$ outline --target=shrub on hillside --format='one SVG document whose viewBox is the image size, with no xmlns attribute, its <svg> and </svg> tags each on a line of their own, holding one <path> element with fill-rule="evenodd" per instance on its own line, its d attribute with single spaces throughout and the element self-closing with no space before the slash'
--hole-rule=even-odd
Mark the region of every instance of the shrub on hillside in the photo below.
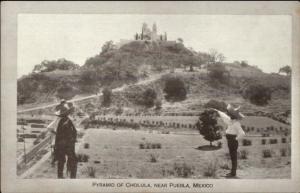
<svg viewBox="0 0 300 193">
<path fill-rule="evenodd" d="M 185 100 L 186 98 L 187 91 L 185 87 L 184 83 L 180 78 L 176 77 L 167 77 L 165 82 L 165 86 L 163 91 L 166 93 L 165 98 L 168 101 L 172 101 L 172 102 Z"/>
<path fill-rule="evenodd" d="M 41 64 L 38 64 L 34 66 L 33 72 L 37 73 L 40 72 L 50 72 L 56 70 L 72 70 L 79 69 L 80 67 L 79 65 L 74 63 L 74 62 L 67 60 L 63 58 L 61 58 L 61 59 L 49 61 L 47 60 L 42 61 Z"/>
<path fill-rule="evenodd" d="M 17 81 L 17 99 L 18 105 L 28 103 L 33 103 L 40 99 L 42 93 L 48 93 L 52 92 L 58 88 L 61 84 L 60 80 L 56 79 L 52 79 L 44 74 L 40 73 L 33 73 L 29 75 L 21 78 Z"/>
<path fill-rule="evenodd" d="M 240 64 L 241 66 L 242 67 L 248 67 L 249 66 L 248 62 L 243 60 L 243 62 L 242 60 Z"/>
<path fill-rule="evenodd" d="M 144 91 L 143 92 L 138 101 L 138 103 L 147 107 L 148 108 L 152 107 L 154 106 L 157 95 L 156 91 L 155 90 L 151 88 L 148 88 Z"/>
<path fill-rule="evenodd" d="M 209 65 L 207 70 L 208 70 L 210 80 L 214 82 L 217 81 L 219 83 L 228 83 L 229 81 L 229 73 L 226 68 L 224 64 L 220 63 L 216 63 Z"/>
<path fill-rule="evenodd" d="M 123 108 L 120 106 L 119 105 L 115 111 L 115 115 L 121 115 L 123 112 Z"/>
<path fill-rule="evenodd" d="M 252 84 L 248 86 L 247 86 L 245 90 L 243 92 L 243 98 L 247 99 L 253 104 L 260 106 L 267 105 L 269 101 L 270 99 L 271 101 L 271 92 L 270 88 L 267 87 L 260 84 Z"/>
<path fill-rule="evenodd" d="M 108 88 L 104 88 L 102 92 L 103 96 L 102 105 L 106 107 L 109 107 L 111 103 L 112 91 L 112 90 Z"/>
<path fill-rule="evenodd" d="M 161 100 L 156 100 L 155 103 L 155 108 L 156 110 L 160 110 L 162 108 L 162 104 Z"/>
<path fill-rule="evenodd" d="M 213 108 L 219 110 L 223 112 L 226 112 L 227 110 L 227 105 L 226 103 L 222 101 L 219 101 L 212 99 L 203 106 L 206 108 Z"/>
<path fill-rule="evenodd" d="M 68 84 L 62 83 L 62 84 L 57 90 L 56 97 L 58 97 L 60 99 L 70 100 L 71 99 L 77 94 L 76 89 L 75 89 L 71 86 Z"/>
<path fill-rule="evenodd" d="M 94 93 L 98 92 L 98 87 L 97 83 L 100 79 L 100 75 L 97 70 L 91 69 L 85 69 L 83 70 L 82 70 L 79 76 L 79 78 L 78 85 L 81 91 L 90 93 Z"/>
</svg>

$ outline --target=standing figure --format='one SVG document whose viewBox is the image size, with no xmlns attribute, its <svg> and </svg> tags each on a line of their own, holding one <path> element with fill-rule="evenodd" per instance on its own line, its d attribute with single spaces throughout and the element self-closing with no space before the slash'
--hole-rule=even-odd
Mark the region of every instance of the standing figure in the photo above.
<svg viewBox="0 0 300 193">
<path fill-rule="evenodd" d="M 239 139 L 245 136 L 245 133 L 242 128 L 240 122 L 241 119 L 245 117 L 242 113 L 239 112 L 240 107 L 236 108 L 234 108 L 229 104 L 227 107 L 227 113 L 222 112 L 215 109 L 218 113 L 221 119 L 225 124 L 227 128 L 225 132 L 229 150 L 232 165 L 231 170 L 232 171 L 225 176 L 228 177 L 236 177 L 237 163 L 237 159 L 238 139 Z"/>
<path fill-rule="evenodd" d="M 58 161 L 57 170 L 57 177 L 59 178 L 63 178 L 63 173 L 64 165 L 66 161 L 66 156 L 67 158 L 67 170 L 70 171 L 70 177 L 72 178 L 76 178 L 77 166 L 77 158 L 75 152 L 75 145 L 77 134 L 76 128 L 74 126 L 68 115 L 72 113 L 74 110 L 72 103 L 67 103 L 59 106 L 58 105 L 56 115 L 61 118 L 60 119 L 57 126 L 55 142 L 54 148 L 54 152 L 55 160 Z"/>
</svg>

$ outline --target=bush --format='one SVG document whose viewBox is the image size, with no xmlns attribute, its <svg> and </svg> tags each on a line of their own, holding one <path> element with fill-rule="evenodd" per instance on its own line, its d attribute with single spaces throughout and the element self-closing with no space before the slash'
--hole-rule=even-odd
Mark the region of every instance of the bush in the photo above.
<svg viewBox="0 0 300 193">
<path fill-rule="evenodd" d="M 146 90 L 142 92 L 142 93 L 137 99 L 137 104 L 143 105 L 147 107 L 148 108 L 153 107 L 155 103 L 157 96 L 157 94 L 155 90 L 151 88 L 147 88 Z"/>
<path fill-rule="evenodd" d="M 282 143 L 286 143 L 286 138 L 282 138 L 281 141 Z"/>
<path fill-rule="evenodd" d="M 241 61 L 240 65 L 242 66 L 240 67 L 248 67 L 249 65 L 247 61 Z"/>
<path fill-rule="evenodd" d="M 37 139 L 35 140 L 34 140 L 33 144 L 36 145 L 40 143 L 40 141 L 41 140 Z"/>
<path fill-rule="evenodd" d="M 151 143 L 146 143 L 145 149 L 146 148 L 147 149 L 151 149 Z"/>
<path fill-rule="evenodd" d="M 85 143 L 84 146 L 85 149 L 89 149 L 90 146 L 89 143 Z"/>
<path fill-rule="evenodd" d="M 106 87 L 106 88 L 103 89 L 102 92 L 103 95 L 102 106 L 107 107 L 109 107 L 111 103 L 112 94 L 112 90 Z"/>
<path fill-rule="evenodd" d="M 56 97 L 58 97 L 60 99 L 70 100 L 71 99 L 77 94 L 77 90 L 75 89 L 70 85 L 65 83 L 61 83 L 61 85 L 57 90 Z"/>
<path fill-rule="evenodd" d="M 161 100 L 156 100 L 155 103 L 155 108 L 156 110 L 160 110 L 162 108 L 162 104 Z"/>
<path fill-rule="evenodd" d="M 123 108 L 120 106 L 119 105 L 115 112 L 115 115 L 121 115 L 123 112 Z"/>
<path fill-rule="evenodd" d="M 272 153 L 271 150 L 263 150 L 263 158 L 268 158 L 272 157 Z"/>
<path fill-rule="evenodd" d="M 161 149 L 161 144 L 159 142 L 157 145 L 156 143 L 156 148 L 159 149 Z"/>
<path fill-rule="evenodd" d="M 218 101 L 213 99 L 209 100 L 204 106 L 206 108 L 213 108 L 219 110 L 223 112 L 226 112 L 227 110 L 227 105 L 226 103 L 222 101 Z"/>
<path fill-rule="evenodd" d="M 220 168 L 226 170 L 230 170 L 230 168 L 228 164 L 228 162 L 222 162 L 224 163 L 220 164 Z"/>
<path fill-rule="evenodd" d="M 188 178 L 189 176 L 193 174 L 193 168 L 188 165 L 184 162 L 183 164 L 175 163 L 173 167 L 174 172 L 175 170 L 175 175 L 178 177 Z"/>
<path fill-rule="evenodd" d="M 156 149 L 156 144 L 152 143 L 154 144 L 151 144 L 151 148 L 154 149 Z"/>
<path fill-rule="evenodd" d="M 150 162 L 153 163 L 157 162 L 157 156 L 153 155 L 155 154 L 150 154 Z"/>
<path fill-rule="evenodd" d="M 247 99 L 253 104 L 260 106 L 267 105 L 269 101 L 270 99 L 271 101 L 271 89 L 267 87 L 260 84 L 252 84 L 248 86 L 247 86 L 245 90 L 243 92 L 243 98 Z"/>
<path fill-rule="evenodd" d="M 221 132 L 222 128 L 221 126 L 217 125 L 217 112 L 213 110 L 205 110 L 204 112 L 200 114 L 199 120 L 196 125 L 201 135 L 203 135 L 204 139 L 210 142 L 211 147 L 212 146 L 212 142 L 218 140 L 222 138 Z"/>
<path fill-rule="evenodd" d="M 248 153 L 249 155 L 248 151 L 244 150 L 241 150 L 239 153 L 239 158 L 242 159 L 248 159 Z"/>
<path fill-rule="evenodd" d="M 270 139 L 269 143 L 270 141 L 270 144 L 277 144 L 278 140 L 277 142 L 277 139 Z"/>
<path fill-rule="evenodd" d="M 281 149 L 280 151 L 281 153 L 282 158 L 283 157 L 287 156 L 287 150 L 285 149 Z"/>
<path fill-rule="evenodd" d="M 206 166 L 204 170 L 204 176 L 209 177 L 216 177 L 217 175 L 218 165 L 218 161 L 216 158 L 215 160 L 211 160 Z"/>
<path fill-rule="evenodd" d="M 174 102 L 178 101 L 182 101 L 186 99 L 187 91 L 185 87 L 184 83 L 180 78 L 176 77 L 168 77 L 165 82 L 165 86 L 163 91 L 166 93 L 165 98 L 168 101 Z"/>
<path fill-rule="evenodd" d="M 89 158 L 89 156 L 85 154 L 78 154 L 77 157 L 77 161 L 80 162 L 88 162 Z"/>
<path fill-rule="evenodd" d="M 210 80 L 214 82 L 217 81 L 219 83 L 228 83 L 229 81 L 229 73 L 226 69 L 225 65 L 221 63 L 216 63 L 208 66 L 208 71 Z"/>
<path fill-rule="evenodd" d="M 141 149 L 145 149 L 144 144 L 142 143 L 140 144 L 139 145 L 140 150 Z"/>
<path fill-rule="evenodd" d="M 94 178 L 96 177 L 96 168 L 91 166 L 88 166 L 87 168 L 87 172 L 89 177 Z"/>
<path fill-rule="evenodd" d="M 252 144 L 251 140 L 243 139 L 242 143 L 244 147 L 245 146 L 251 146 Z"/>
</svg>

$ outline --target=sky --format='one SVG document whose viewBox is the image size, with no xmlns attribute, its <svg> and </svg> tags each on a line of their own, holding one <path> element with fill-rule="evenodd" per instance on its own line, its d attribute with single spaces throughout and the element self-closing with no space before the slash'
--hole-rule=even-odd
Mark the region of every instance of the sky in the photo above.
<svg viewBox="0 0 300 193">
<path fill-rule="evenodd" d="M 226 62 L 232 62 L 236 60 L 246 60 L 251 65 L 256 65 L 265 72 L 278 72 L 279 68 L 286 65 L 292 65 L 291 22 L 291 17 L 287 15 L 142 15 L 124 14 L 120 15 L 114 14 L 18 14 L 18 77 L 30 73 L 35 65 L 40 63 L 44 60 L 56 60 L 60 58 L 64 58 L 72 61 L 82 66 L 86 59 L 100 53 L 102 45 L 107 41 L 112 40 L 116 43 L 123 39 L 132 39 L 136 32 L 140 33 L 142 25 L 145 21 L 151 28 L 154 21 L 157 25 L 158 34 L 167 32 L 168 36 L 168 40 L 175 40 L 178 38 L 182 38 L 186 47 L 192 47 L 195 51 L 207 52 L 212 49 L 215 49 L 226 57 Z"/>
</svg>

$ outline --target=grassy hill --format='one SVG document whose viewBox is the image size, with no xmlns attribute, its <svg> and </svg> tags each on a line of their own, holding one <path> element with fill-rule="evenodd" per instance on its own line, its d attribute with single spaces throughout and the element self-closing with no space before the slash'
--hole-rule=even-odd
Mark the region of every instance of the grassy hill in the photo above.
<svg viewBox="0 0 300 193">
<path fill-rule="evenodd" d="M 77 94 L 88 94 L 98 92 L 99 88 L 104 86 L 108 87 L 115 88 L 124 84 L 137 82 L 140 78 L 149 76 L 152 73 L 160 72 L 167 68 L 179 66 L 190 61 L 196 60 L 196 57 L 182 44 L 174 42 L 169 42 L 161 43 L 142 41 L 133 41 L 117 49 L 115 48 L 108 49 L 95 56 L 88 58 L 83 66 L 79 67 L 69 61 L 62 59 L 55 61 L 44 61 L 33 69 L 33 73 L 22 77 L 18 81 L 18 105 L 31 103 L 53 101 L 59 94 L 59 88 L 63 85 L 68 88 L 69 93 L 73 93 L 66 98 L 73 97 Z M 60 68 L 62 61 L 66 63 L 66 66 L 72 66 L 72 68 Z"/>
<path fill-rule="evenodd" d="M 161 101 L 163 107 L 160 112 L 179 111 L 195 111 L 203 109 L 204 104 L 213 99 L 242 105 L 244 109 L 249 112 L 257 111 L 278 112 L 290 110 L 291 103 L 290 96 L 290 88 L 291 82 L 290 77 L 276 74 L 268 74 L 261 71 L 258 67 L 237 63 L 221 63 L 225 68 L 227 78 L 226 81 L 215 81 L 209 74 L 209 67 L 213 65 L 210 61 L 209 54 L 205 53 L 196 52 L 186 48 L 183 44 L 170 41 L 166 42 L 133 41 L 118 48 L 110 46 L 97 55 L 87 59 L 84 65 L 80 67 L 66 60 L 62 60 L 47 62 L 43 61 L 41 65 L 37 65 L 35 69 L 44 69 L 22 77 L 18 81 L 18 105 L 50 102 L 62 98 L 70 99 L 79 95 L 95 94 L 102 88 L 107 87 L 114 88 L 119 87 L 125 84 L 131 85 L 123 91 L 113 95 L 112 106 L 120 105 L 134 109 L 140 109 L 143 111 L 152 111 L 153 109 L 142 105 L 139 99 L 143 97 L 143 92 L 149 88 L 153 89 L 156 93 L 156 100 Z M 242 91 L 250 84 L 261 84 L 269 88 L 272 93 L 271 99 L 268 105 L 262 106 L 254 105 L 242 97 Z M 187 94 L 186 99 L 179 102 L 172 102 L 165 100 L 165 96 L 164 89 L 166 80 L 171 77 L 176 77 L 183 81 Z M 137 85 L 131 84 L 137 82 L 142 79 L 162 72 L 171 72 L 162 77 L 145 85 Z M 56 68 L 62 64 L 66 64 L 64 68 Z"/>
<path fill-rule="evenodd" d="M 177 72 L 168 74 L 162 77 L 162 78 L 150 83 L 146 86 L 133 85 L 129 87 L 123 92 L 114 95 L 114 104 L 123 104 L 120 106 L 129 106 L 136 109 L 138 106 L 142 111 L 146 108 L 136 103 L 138 97 L 142 95 L 140 94 L 148 88 L 154 89 L 157 93 L 157 98 L 162 101 L 162 108 L 160 113 L 187 111 L 202 111 L 206 103 L 212 99 L 242 106 L 242 111 L 246 113 L 251 113 L 259 111 L 268 112 L 284 112 L 291 109 L 291 101 L 289 89 L 290 80 L 286 77 L 279 77 L 266 74 L 256 77 L 239 77 L 239 75 L 232 74 L 232 83 L 228 85 L 220 83 L 217 87 L 211 85 L 210 80 L 206 72 L 202 70 L 202 72 Z M 269 105 L 258 106 L 251 103 L 242 96 L 241 92 L 246 82 L 259 82 L 271 88 L 272 90 L 272 97 L 268 104 Z M 183 80 L 187 90 L 187 96 L 185 100 L 178 102 L 170 102 L 165 99 L 163 90 L 165 86 L 165 78 L 170 77 L 177 77 Z M 155 107 L 151 108 L 146 110 L 155 113 Z M 272 85 L 268 83 L 272 81 Z"/>
</svg>

